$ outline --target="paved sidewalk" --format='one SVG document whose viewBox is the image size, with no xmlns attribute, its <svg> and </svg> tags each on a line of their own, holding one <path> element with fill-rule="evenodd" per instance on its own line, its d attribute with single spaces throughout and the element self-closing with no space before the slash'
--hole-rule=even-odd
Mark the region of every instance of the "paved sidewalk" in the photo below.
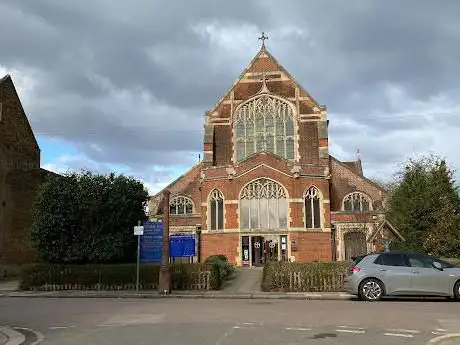
<svg viewBox="0 0 460 345">
<path fill-rule="evenodd" d="M 0 293 L 7 291 L 14 291 L 18 290 L 19 286 L 19 282 L 14 280 L 12 281 L 8 281 L 0 280 Z"/>
<path fill-rule="evenodd" d="M 251 268 L 237 268 L 232 279 L 224 283 L 222 287 L 221 293 L 226 294 L 256 294 L 261 293 L 261 284 L 263 269 L 258 267 Z"/>
<path fill-rule="evenodd" d="M 182 298 L 197 299 L 201 298 L 210 299 L 278 299 L 301 300 L 347 300 L 354 299 L 354 296 L 342 292 L 320 293 L 279 293 L 275 292 L 243 293 L 225 293 L 222 291 L 173 291 L 172 294 L 165 296 L 160 294 L 156 291 L 141 291 L 137 293 L 134 291 L 111 291 L 69 290 L 67 291 L 20 291 L 0 293 L 0 297 L 18 297 L 41 298 Z"/>
</svg>

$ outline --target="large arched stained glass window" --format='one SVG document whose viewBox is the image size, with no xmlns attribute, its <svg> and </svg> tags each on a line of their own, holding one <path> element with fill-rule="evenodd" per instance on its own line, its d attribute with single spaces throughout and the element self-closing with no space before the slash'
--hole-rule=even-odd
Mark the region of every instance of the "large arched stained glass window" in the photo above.
<svg viewBox="0 0 460 345">
<path fill-rule="evenodd" d="M 287 159 L 294 159 L 295 155 L 294 134 L 294 114 L 291 106 L 286 102 L 268 95 L 262 95 L 241 106 L 237 111 L 235 116 L 236 160 L 240 161 L 254 153 L 264 150 L 278 155 Z"/>
<path fill-rule="evenodd" d="M 256 180 L 245 186 L 240 195 L 240 225 L 241 229 L 279 229 L 287 228 L 288 208 L 288 202 L 285 190 L 280 184 L 274 181 L 263 178 Z"/>
</svg>

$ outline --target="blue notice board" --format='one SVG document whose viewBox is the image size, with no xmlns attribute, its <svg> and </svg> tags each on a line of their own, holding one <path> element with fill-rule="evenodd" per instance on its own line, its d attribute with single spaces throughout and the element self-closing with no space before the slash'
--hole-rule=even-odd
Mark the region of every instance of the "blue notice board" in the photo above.
<svg viewBox="0 0 460 345">
<path fill-rule="evenodd" d="M 195 256 L 195 235 L 171 235 L 170 238 L 170 257 L 191 257 Z"/>
<path fill-rule="evenodd" d="M 140 236 L 140 263 L 156 263 L 161 264 L 162 253 L 163 233 L 163 221 L 146 221 L 143 226 L 144 226 L 144 232 L 142 236 Z"/>
</svg>

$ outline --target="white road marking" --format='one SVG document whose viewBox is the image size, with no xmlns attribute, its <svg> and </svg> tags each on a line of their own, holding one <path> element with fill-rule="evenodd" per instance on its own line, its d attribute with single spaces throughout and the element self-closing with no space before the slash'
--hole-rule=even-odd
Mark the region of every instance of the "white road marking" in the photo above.
<svg viewBox="0 0 460 345">
<path fill-rule="evenodd" d="M 121 324 L 102 324 L 96 325 L 99 327 L 114 327 L 125 326 L 128 324 L 123 324 L 119 323 Z"/>
<path fill-rule="evenodd" d="M 413 338 L 413 335 L 412 334 L 408 334 L 392 333 L 384 333 L 385 336 L 393 336 L 400 337 Z"/>
<path fill-rule="evenodd" d="M 15 329 L 19 329 L 28 331 L 34 333 L 36 337 L 37 338 L 35 342 L 34 342 L 29 345 L 36 345 L 43 341 L 44 339 L 44 337 L 42 333 L 38 331 L 29 328 L 21 327 L 14 327 Z"/>
<path fill-rule="evenodd" d="M 7 344 L 10 345 L 19 345 L 23 343 L 26 339 L 24 335 L 11 327 L 0 327 L 0 332 L 1 332 L 6 335 L 8 339 Z"/>
<path fill-rule="evenodd" d="M 417 334 L 421 332 L 417 330 L 405 329 L 385 329 L 385 331 L 392 332 L 410 333 Z"/>
<path fill-rule="evenodd" d="M 347 328 L 360 330 L 364 330 L 365 328 L 358 327 L 352 326 L 345 326 L 341 325 L 343 326 L 336 326 L 339 328 Z"/>
<path fill-rule="evenodd" d="M 436 331 L 443 332 L 447 332 L 447 330 L 445 329 L 439 328 L 437 329 L 436 330 Z"/>
<path fill-rule="evenodd" d="M 283 329 L 286 329 L 284 330 L 300 331 L 309 331 L 313 330 L 311 328 L 307 328 L 293 327 L 288 327 Z"/>
<path fill-rule="evenodd" d="M 76 326 L 74 325 L 70 326 L 51 326 L 48 328 L 52 330 L 57 329 L 63 329 L 72 328 L 76 328 Z"/>
<path fill-rule="evenodd" d="M 360 330 L 344 329 L 337 329 L 336 332 L 349 333 L 360 334 L 364 334 L 365 332 L 365 330 Z"/>
<path fill-rule="evenodd" d="M 431 333 L 435 335 L 445 335 L 446 333 L 447 332 L 442 332 L 432 331 Z"/>
</svg>

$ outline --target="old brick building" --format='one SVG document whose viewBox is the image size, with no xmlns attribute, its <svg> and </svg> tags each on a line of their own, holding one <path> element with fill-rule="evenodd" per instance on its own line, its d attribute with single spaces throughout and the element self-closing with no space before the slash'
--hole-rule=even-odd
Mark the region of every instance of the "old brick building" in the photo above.
<svg viewBox="0 0 460 345">
<path fill-rule="evenodd" d="M 379 249 L 385 239 L 403 239 L 384 218 L 383 207 L 386 195 L 381 187 L 364 177 L 360 160 L 352 162 L 342 162 L 330 155 L 328 145 L 328 123 L 326 107 L 318 103 L 277 61 L 263 45 L 261 49 L 231 88 L 204 117 L 204 159 L 189 171 L 168 186 L 171 196 L 169 208 L 172 233 L 198 233 L 201 259 L 216 254 L 226 255 L 234 264 L 246 266 L 262 265 L 265 260 L 287 260 L 301 262 L 337 259 L 342 260 L 358 254 Z M 163 209 L 162 194 L 158 193 L 150 199 L 151 217 L 161 215 Z"/>
<path fill-rule="evenodd" d="M 30 233 L 32 218 L 32 206 L 37 188 L 48 172 L 40 167 L 40 150 L 17 93 L 11 77 L 8 75 L 0 79 L 0 263 L 21 263 L 33 260 L 34 254 L 31 246 Z"/>
</svg>

